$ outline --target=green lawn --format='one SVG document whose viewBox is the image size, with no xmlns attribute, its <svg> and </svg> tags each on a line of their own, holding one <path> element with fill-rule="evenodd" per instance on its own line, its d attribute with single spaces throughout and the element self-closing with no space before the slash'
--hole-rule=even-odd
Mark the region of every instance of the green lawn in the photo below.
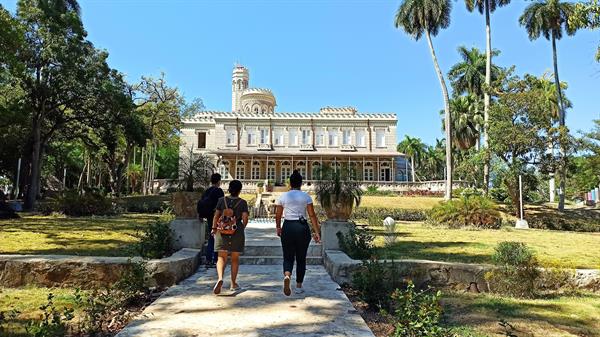
<svg viewBox="0 0 600 337">
<path fill-rule="evenodd" d="M 9 332 L 17 336 L 25 333 L 25 327 L 30 320 L 39 320 L 42 313 L 39 307 L 47 302 L 47 297 L 50 292 L 55 296 L 53 300 L 56 308 L 61 311 L 66 307 L 71 308 L 75 306 L 75 298 L 74 300 L 75 289 L 65 288 L 47 288 L 39 287 L 13 288 L 4 288 L 0 287 L 0 313 L 8 314 L 15 310 L 19 312 L 14 320 L 9 318 L 7 323 L 0 322 L 0 337 Z M 6 329 L 3 332 L 2 328 Z"/>
<path fill-rule="evenodd" d="M 430 197 L 413 197 L 391 196 L 363 196 L 360 207 L 375 208 L 411 209 L 430 209 L 443 200 L 442 198 Z"/>
<path fill-rule="evenodd" d="M 136 229 L 158 219 L 160 215 L 156 214 L 125 214 L 120 216 L 110 217 L 60 217 L 32 215 L 23 215 L 21 219 L 0 221 L 0 254 L 49 254 L 99 256 L 128 256 L 132 247 L 138 240 L 134 236 Z"/>
<path fill-rule="evenodd" d="M 490 263 L 490 257 L 497 243 L 503 241 L 518 241 L 525 242 L 536 251 L 542 265 L 569 268 L 600 268 L 600 233 L 584 233 L 541 230 L 518 230 L 508 227 L 497 230 L 480 230 L 452 229 L 433 227 L 417 222 L 399 222 L 397 225 L 396 242 L 388 247 L 384 247 L 384 231 L 382 227 L 372 228 L 376 236 L 377 254 L 382 257 L 410 259 L 408 258 L 473 263 Z"/>
<path fill-rule="evenodd" d="M 577 296 L 558 296 L 553 298 L 529 300 L 510 298 L 489 294 L 450 293 L 445 295 L 442 301 L 444 309 L 444 319 L 451 325 L 464 326 L 481 333 L 482 336 L 500 336 L 503 331 L 498 323 L 502 318 L 511 324 L 517 329 L 513 332 L 519 337 L 538 336 L 559 337 L 600 336 L 600 294 L 583 293 Z"/>
</svg>

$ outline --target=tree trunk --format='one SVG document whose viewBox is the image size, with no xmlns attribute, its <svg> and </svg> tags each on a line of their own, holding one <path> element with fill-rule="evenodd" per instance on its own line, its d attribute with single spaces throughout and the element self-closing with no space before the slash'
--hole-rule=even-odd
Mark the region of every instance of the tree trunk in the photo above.
<svg viewBox="0 0 600 337">
<path fill-rule="evenodd" d="M 484 157 L 483 177 L 484 179 L 483 186 L 485 194 L 487 195 L 489 187 L 490 171 L 490 154 L 488 150 L 489 141 L 488 136 L 489 113 L 490 105 L 490 96 L 487 90 L 484 93 L 484 115 L 483 138 L 483 147 L 486 149 Z M 486 37 L 486 67 L 485 82 L 488 87 L 491 85 L 491 66 L 492 58 L 491 35 L 489 0 L 485 0 Z"/>
<path fill-rule="evenodd" d="M 411 168 L 412 178 L 412 182 L 415 182 L 415 173 L 414 160 L 414 156 L 411 156 Z"/>
<path fill-rule="evenodd" d="M 29 179 L 29 185 L 27 189 L 27 193 L 25 198 L 24 209 L 30 211 L 34 208 L 38 193 L 40 184 L 41 156 L 41 149 L 42 145 L 41 134 L 41 118 L 35 116 L 32 125 L 32 133 L 33 138 Z"/>
<path fill-rule="evenodd" d="M 556 39 L 554 31 L 552 29 L 552 40 L 553 60 L 555 83 L 557 95 L 557 103 L 559 110 L 559 123 L 560 127 L 559 136 L 561 140 L 560 148 L 560 168 L 559 166 L 560 185 L 558 209 L 560 212 L 564 211 L 565 201 L 566 160 L 566 150 L 564 144 L 562 143 L 565 124 L 565 113 L 563 105 L 562 95 L 558 72 L 557 56 Z"/>
<path fill-rule="evenodd" d="M 426 35 L 435 69 L 441 86 L 444 101 L 445 119 L 446 147 L 446 178 L 445 199 L 448 200 L 452 199 L 452 150 L 451 127 L 451 119 L 449 103 L 449 97 L 447 88 L 444 77 L 439 66 L 429 31 L 426 31 Z"/>
</svg>

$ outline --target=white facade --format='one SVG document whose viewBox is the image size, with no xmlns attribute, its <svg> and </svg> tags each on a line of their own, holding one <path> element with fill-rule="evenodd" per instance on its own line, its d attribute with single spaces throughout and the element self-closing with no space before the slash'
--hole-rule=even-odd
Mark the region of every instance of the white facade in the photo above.
<svg viewBox="0 0 600 337">
<path fill-rule="evenodd" d="M 232 112 L 207 111 L 183 121 L 181 151 L 194 147 L 194 153 L 210 155 L 225 180 L 236 179 L 248 181 L 263 181 L 267 179 L 277 182 L 284 182 L 293 169 L 298 169 L 307 180 L 316 179 L 316 168 L 322 165 L 351 165 L 366 182 L 390 182 L 395 180 L 395 158 L 402 155 L 396 152 L 396 129 L 397 119 L 395 114 L 376 113 L 372 114 L 359 113 L 355 108 L 349 107 L 336 108 L 326 107 L 317 112 L 275 112 L 276 99 L 270 90 L 249 88 L 249 71 L 241 66 L 235 66 L 232 77 Z"/>
</svg>

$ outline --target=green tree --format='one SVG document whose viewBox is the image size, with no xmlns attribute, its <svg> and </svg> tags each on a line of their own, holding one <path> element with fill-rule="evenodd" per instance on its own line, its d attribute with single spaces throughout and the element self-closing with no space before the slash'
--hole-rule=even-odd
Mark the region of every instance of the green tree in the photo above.
<svg viewBox="0 0 600 337">
<path fill-rule="evenodd" d="M 480 136 L 480 130 L 483 123 L 483 118 L 481 106 L 481 102 L 475 95 L 468 95 L 466 96 L 461 96 L 453 97 L 450 102 L 452 125 L 452 142 L 454 147 L 459 150 L 468 150 L 478 143 Z M 442 123 L 442 130 L 446 126 Z M 443 111 L 439 113 L 443 115 Z"/>
<path fill-rule="evenodd" d="M 569 18 L 569 23 L 573 26 L 579 28 L 596 29 L 600 28 L 600 0 L 591 0 L 586 3 L 576 3 L 574 13 Z M 597 49 L 596 57 L 596 61 L 600 62 L 600 44 Z"/>
<path fill-rule="evenodd" d="M 575 4 L 558 0 L 546 0 L 530 4 L 519 19 L 520 24 L 525 27 L 531 40 L 535 40 L 542 35 L 552 43 L 554 75 L 557 100 L 557 107 L 559 111 L 559 124 L 561 128 L 561 138 L 565 139 L 568 133 L 565 126 L 565 109 L 562 104 L 563 100 L 559 78 L 557 55 L 556 40 L 562 39 L 563 33 L 563 25 L 568 35 L 573 35 L 576 30 L 574 26 L 569 24 L 568 20 L 575 10 Z M 560 171 L 560 186 L 559 203 L 558 207 L 560 211 L 564 211 L 565 197 L 566 165 L 565 144 L 561 144 L 562 160 Z"/>
<path fill-rule="evenodd" d="M 441 88 L 444 102 L 445 120 L 446 139 L 449 140 L 446 144 L 446 184 L 445 199 L 452 199 L 452 150 L 451 141 L 452 127 L 448 91 L 444 76 L 440 68 L 432 41 L 431 36 L 436 36 L 440 30 L 448 27 L 450 23 L 451 3 L 449 0 L 404 0 L 397 11 L 395 18 L 395 24 L 396 28 L 401 28 L 409 35 L 418 41 L 421 37 L 426 36 L 434 66 Z"/>
<path fill-rule="evenodd" d="M 495 11 L 496 8 L 509 4 L 511 0 L 464 0 L 468 11 L 472 12 L 476 7 L 481 15 L 485 13 L 486 37 L 486 59 L 485 82 L 488 88 L 491 86 L 492 78 L 492 58 L 495 54 L 492 52 L 491 35 L 490 13 Z M 483 139 L 483 144 L 484 148 L 488 148 L 489 137 L 488 130 L 490 103 L 490 95 L 487 89 L 484 92 L 484 116 Z M 484 188 L 487 194 L 489 184 L 489 177 L 490 157 L 487 153 L 484 163 Z"/>
<path fill-rule="evenodd" d="M 515 207 L 515 215 L 520 215 L 518 180 L 519 175 L 523 174 L 528 175 L 532 167 L 543 168 L 552 158 L 546 154 L 547 145 L 553 136 L 550 134 L 552 123 L 551 117 L 547 113 L 543 94 L 539 88 L 533 87 L 529 81 L 518 78 L 511 78 L 499 94 L 497 103 L 492 108 L 490 118 L 490 149 L 495 156 L 502 160 L 507 169 L 501 178 L 503 184 L 507 189 L 511 202 Z"/>
<path fill-rule="evenodd" d="M 486 85 L 485 81 L 486 77 L 486 55 L 482 53 L 479 49 L 474 47 L 469 49 L 464 46 L 460 46 L 457 50 L 462 60 L 453 66 L 448 73 L 448 76 L 455 95 L 470 94 L 474 95 L 483 99 Z M 496 81 L 500 71 L 499 67 L 492 65 L 492 71 L 491 75 L 492 81 Z M 499 55 L 499 51 L 495 50 L 491 55 L 495 56 Z"/>
<path fill-rule="evenodd" d="M 405 135 L 405 137 L 397 146 L 397 151 L 401 152 L 410 157 L 411 163 L 411 168 L 412 182 L 416 181 L 415 170 L 416 162 L 418 162 L 421 158 L 426 149 L 426 145 L 422 142 L 420 138 L 412 137 Z"/>
</svg>

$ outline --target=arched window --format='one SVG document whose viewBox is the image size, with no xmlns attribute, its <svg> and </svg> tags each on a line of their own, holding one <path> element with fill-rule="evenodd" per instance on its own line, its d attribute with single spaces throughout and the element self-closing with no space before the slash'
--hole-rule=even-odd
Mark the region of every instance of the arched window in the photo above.
<svg viewBox="0 0 600 337">
<path fill-rule="evenodd" d="M 286 181 L 289 177 L 291 174 L 291 166 L 289 161 L 283 161 L 281 165 L 281 179 L 282 181 Z"/>
<path fill-rule="evenodd" d="M 241 180 L 241 179 L 245 179 L 245 162 L 241 161 L 238 161 L 236 167 L 236 179 Z"/>
<path fill-rule="evenodd" d="M 260 179 L 260 162 L 256 161 L 253 161 L 252 165 L 251 174 L 251 179 L 256 180 Z"/>
<path fill-rule="evenodd" d="M 296 168 L 299 172 L 303 178 L 304 179 L 306 179 L 306 163 L 303 161 L 298 161 L 296 164 Z"/>
<path fill-rule="evenodd" d="M 366 162 L 368 163 L 365 163 L 363 171 L 363 179 L 366 181 L 373 181 L 374 179 L 374 171 L 373 164 L 370 162 Z"/>
<path fill-rule="evenodd" d="M 311 172 L 311 179 L 314 180 L 320 179 L 321 169 L 321 163 L 316 161 L 312 163 Z"/>
<path fill-rule="evenodd" d="M 276 179 L 276 166 L 274 161 L 269 161 L 267 165 L 267 179 L 270 181 L 275 181 Z"/>
<path fill-rule="evenodd" d="M 226 180 L 230 179 L 229 174 L 229 162 L 227 161 L 223 161 L 220 166 L 220 173 L 222 177 L 222 179 L 226 179 Z"/>
</svg>

